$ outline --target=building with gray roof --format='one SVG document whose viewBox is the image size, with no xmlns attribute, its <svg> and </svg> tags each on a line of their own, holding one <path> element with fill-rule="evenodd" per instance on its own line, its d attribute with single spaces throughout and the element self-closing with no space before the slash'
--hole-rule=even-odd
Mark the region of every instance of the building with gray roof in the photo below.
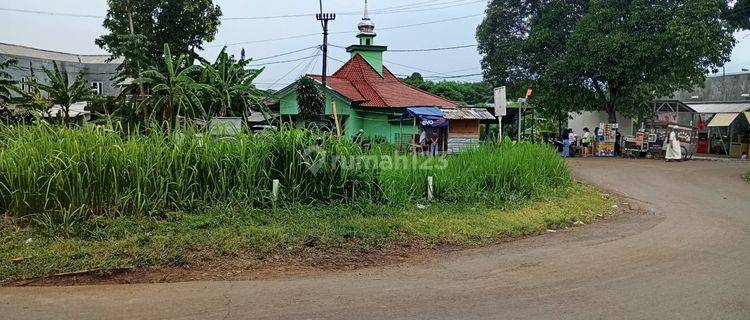
<svg viewBox="0 0 750 320">
<path fill-rule="evenodd" d="M 82 70 L 86 70 L 85 78 L 96 95 L 115 96 L 119 94 L 121 90 L 112 79 L 117 73 L 116 69 L 122 63 L 121 59 L 111 60 L 109 55 L 82 55 L 52 51 L 11 44 L 0 43 L 0 61 L 15 59 L 17 63 L 5 70 L 21 84 L 22 89 L 26 89 L 25 81 L 33 74 L 39 82 L 45 83 L 49 80 L 42 68 L 53 69 L 53 61 L 57 63 L 60 70 L 66 72 L 71 80 Z"/>
</svg>

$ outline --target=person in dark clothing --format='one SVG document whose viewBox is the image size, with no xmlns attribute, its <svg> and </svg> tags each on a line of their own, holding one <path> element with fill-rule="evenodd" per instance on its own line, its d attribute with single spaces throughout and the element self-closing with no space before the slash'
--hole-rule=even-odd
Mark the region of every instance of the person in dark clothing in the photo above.
<svg viewBox="0 0 750 320">
<path fill-rule="evenodd" d="M 616 132 L 616 139 L 614 147 L 615 156 L 621 156 L 621 134 L 618 129 Z"/>
</svg>

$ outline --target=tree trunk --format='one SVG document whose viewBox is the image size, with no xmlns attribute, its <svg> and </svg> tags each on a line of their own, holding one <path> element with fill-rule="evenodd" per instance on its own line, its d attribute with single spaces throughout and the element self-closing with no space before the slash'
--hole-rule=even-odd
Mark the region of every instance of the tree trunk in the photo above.
<svg viewBox="0 0 750 320">
<path fill-rule="evenodd" d="M 62 112 L 64 113 L 63 116 L 63 125 L 67 127 L 69 125 L 70 121 L 70 106 L 63 106 L 61 105 Z"/>
<path fill-rule="evenodd" d="M 608 122 L 611 123 L 617 123 L 617 118 L 616 109 L 615 105 L 611 102 L 609 102 L 606 109 L 608 116 Z"/>
</svg>

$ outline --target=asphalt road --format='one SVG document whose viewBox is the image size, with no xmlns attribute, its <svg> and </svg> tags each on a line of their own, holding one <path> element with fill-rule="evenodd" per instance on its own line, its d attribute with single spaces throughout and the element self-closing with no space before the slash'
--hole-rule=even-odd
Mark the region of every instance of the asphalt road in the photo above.
<svg viewBox="0 0 750 320">
<path fill-rule="evenodd" d="M 647 160 L 618 160 L 589 159 L 570 161 L 577 177 L 623 194 L 634 202 L 638 201 L 649 214 L 621 216 L 591 225 L 486 248 L 443 254 L 429 260 L 361 270 L 288 277 L 263 281 L 73 287 L 67 288 L 0 288 L 0 319 L 399 319 L 750 319 L 750 184 L 740 179 L 740 174 L 750 169 L 749 163 L 696 161 L 684 163 L 669 163 Z"/>
</svg>

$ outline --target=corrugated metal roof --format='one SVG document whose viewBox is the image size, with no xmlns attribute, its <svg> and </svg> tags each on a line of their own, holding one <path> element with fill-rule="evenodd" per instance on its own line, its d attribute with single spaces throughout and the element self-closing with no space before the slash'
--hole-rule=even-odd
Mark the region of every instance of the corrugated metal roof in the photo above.
<svg viewBox="0 0 750 320">
<path fill-rule="evenodd" d="M 699 113 L 738 113 L 748 111 L 750 111 L 750 101 L 745 102 L 725 102 L 703 103 L 685 103 L 690 107 Z"/>
<path fill-rule="evenodd" d="M 731 125 L 737 117 L 738 117 L 739 113 L 719 113 L 717 114 L 716 114 L 708 125 L 708 127 L 727 127 Z"/>
<path fill-rule="evenodd" d="M 483 108 L 460 108 L 456 109 L 440 109 L 445 113 L 445 118 L 449 120 L 468 119 L 476 119 L 480 120 L 491 119 L 496 119 L 489 111 Z"/>
<path fill-rule="evenodd" d="M 0 54 L 14 55 L 14 56 L 35 58 L 58 61 L 77 62 L 87 64 L 104 64 L 111 63 L 118 64 L 122 63 L 122 58 L 109 62 L 106 61 L 111 57 L 108 55 L 80 55 L 53 51 L 33 48 L 24 46 L 2 43 L 0 43 Z"/>
<path fill-rule="evenodd" d="M 276 113 L 272 113 L 267 115 L 271 118 L 270 119 L 266 119 L 264 114 L 262 112 L 258 111 L 252 111 L 250 116 L 248 118 L 248 122 L 255 123 L 263 122 L 277 118 L 280 116 Z"/>
</svg>

